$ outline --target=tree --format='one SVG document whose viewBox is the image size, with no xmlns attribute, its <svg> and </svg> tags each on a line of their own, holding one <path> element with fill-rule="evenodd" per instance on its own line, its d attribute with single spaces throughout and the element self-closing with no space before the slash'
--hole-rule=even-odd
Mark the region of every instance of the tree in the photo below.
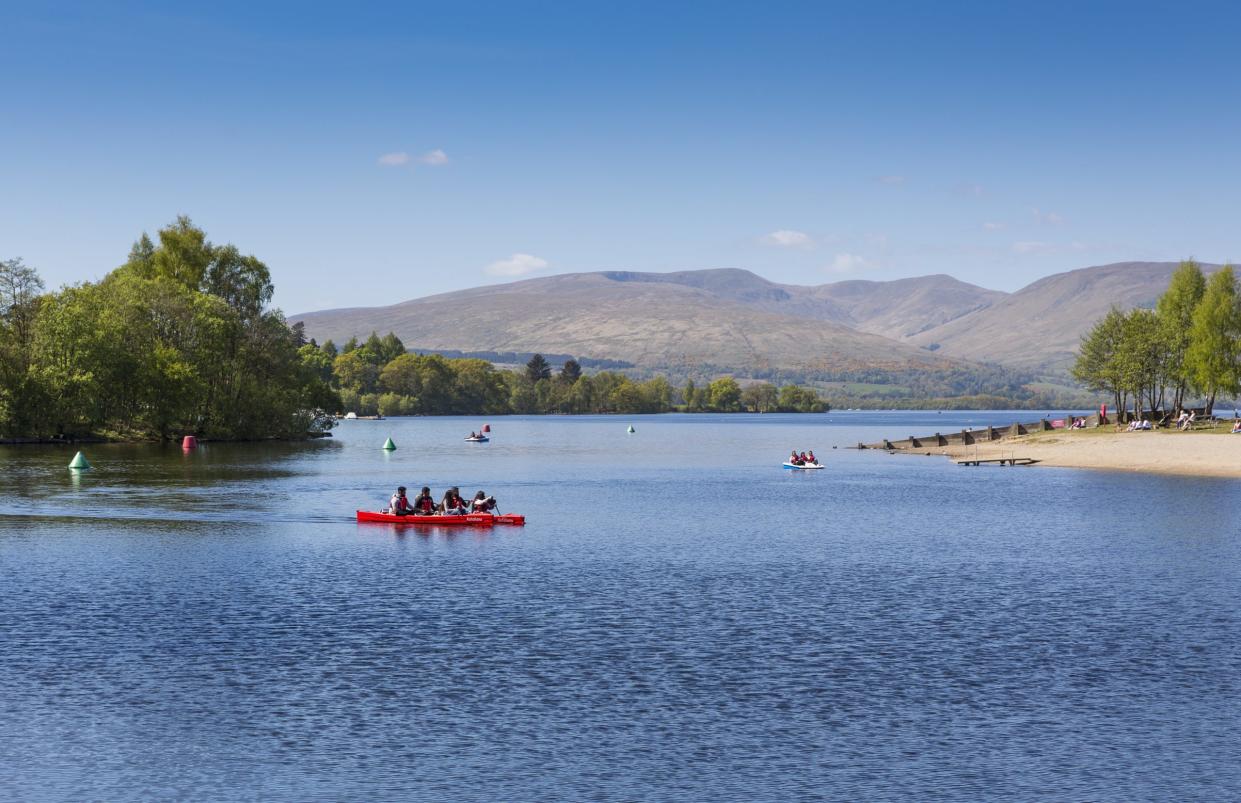
<svg viewBox="0 0 1241 803">
<path fill-rule="evenodd" d="M 1195 387 L 1208 397 L 1207 408 L 1211 411 L 1218 394 L 1235 395 L 1241 391 L 1241 311 L 1234 272 L 1231 266 L 1226 266 L 1208 279 L 1202 299 L 1194 311 L 1189 343 L 1185 356 L 1186 370 Z"/>
<path fill-rule="evenodd" d="M 748 386 L 741 392 L 741 405 L 751 412 L 769 412 L 778 408 L 778 392 L 775 386 L 770 383 L 756 383 Z"/>
<path fill-rule="evenodd" d="M 1190 383 L 1190 377 L 1185 362 L 1185 356 L 1189 346 L 1194 312 L 1203 297 L 1206 283 L 1200 267 L 1192 259 L 1181 262 L 1173 274 L 1167 289 L 1158 301 L 1156 309 L 1167 353 L 1166 374 L 1173 388 L 1172 410 L 1178 414 L 1183 406 L 1185 393 Z"/>
<path fill-rule="evenodd" d="M 686 412 L 695 412 L 698 408 L 698 391 L 692 379 L 688 379 L 682 393 Z"/>
<path fill-rule="evenodd" d="M 335 358 L 333 365 L 333 374 L 338 388 L 354 390 L 359 393 L 373 393 L 377 386 L 379 372 L 376 366 L 364 358 L 361 349 L 355 349 L 341 354 Z"/>
<path fill-rule="evenodd" d="M 32 375 L 36 324 L 43 282 L 34 269 L 24 265 L 20 257 L 0 262 L 0 428 L 16 434 L 27 434 L 22 431 L 30 426 L 30 420 L 38 406 L 39 386 L 37 373 Z"/>
<path fill-rule="evenodd" d="M 534 353 L 526 365 L 526 375 L 532 384 L 542 380 L 549 379 L 551 375 L 551 368 L 541 353 Z"/>
<path fill-rule="evenodd" d="M 1120 359 L 1125 346 L 1125 315 L 1114 307 L 1082 338 L 1079 353 L 1071 372 L 1074 378 L 1090 390 L 1111 393 L 1113 398 L 1113 407 L 1120 414 L 1127 408 L 1127 387 Z"/>
<path fill-rule="evenodd" d="M 741 392 L 739 385 L 733 377 L 727 376 L 711 382 L 708 388 L 709 404 L 712 409 L 719 412 L 730 412 L 739 409 Z"/>
<path fill-rule="evenodd" d="M 777 409 L 783 412 L 790 412 L 811 413 L 822 412 L 827 409 L 827 404 L 821 399 L 816 391 L 809 389 L 804 389 L 792 384 L 788 384 L 780 388 L 777 404 Z"/>
<path fill-rule="evenodd" d="M 575 359 L 567 359 L 563 366 L 559 378 L 566 384 L 571 385 L 577 381 L 582 375 L 582 370 L 580 365 Z"/>
<path fill-rule="evenodd" d="M 274 290 L 269 271 L 266 265 L 253 256 L 243 256 L 235 246 L 227 245 L 215 249 L 205 269 L 202 284 L 203 291 L 223 299 L 244 320 L 251 320 L 257 317 L 272 298 Z"/>
</svg>

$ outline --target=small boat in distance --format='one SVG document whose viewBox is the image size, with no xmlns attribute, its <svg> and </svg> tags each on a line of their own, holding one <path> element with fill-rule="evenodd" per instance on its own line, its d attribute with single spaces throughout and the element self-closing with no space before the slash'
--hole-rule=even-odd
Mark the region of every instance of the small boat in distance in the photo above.
<svg viewBox="0 0 1241 803">
<path fill-rule="evenodd" d="M 474 436 L 464 438 L 465 442 L 482 443 L 489 442 L 489 437 L 480 435 L 476 435 Z"/>
<path fill-rule="evenodd" d="M 796 464 L 788 462 L 783 463 L 783 468 L 795 470 L 807 470 L 824 469 L 825 465 L 818 463 L 812 463 Z"/>
</svg>

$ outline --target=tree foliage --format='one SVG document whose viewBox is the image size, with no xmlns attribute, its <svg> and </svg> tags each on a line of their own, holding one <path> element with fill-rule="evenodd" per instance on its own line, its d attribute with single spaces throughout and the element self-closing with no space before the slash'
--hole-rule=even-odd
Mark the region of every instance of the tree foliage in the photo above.
<svg viewBox="0 0 1241 803">
<path fill-rule="evenodd" d="M 95 435 L 129 438 L 175 438 L 187 433 L 213 438 L 298 437 L 331 425 L 325 413 L 340 404 L 329 384 L 330 375 L 317 350 L 303 350 L 300 332 L 289 327 L 279 311 L 266 308 L 272 296 L 271 276 L 261 262 L 230 245 L 216 247 L 184 216 L 159 232 L 159 246 L 144 234 L 134 245 L 126 263 L 100 281 L 72 286 L 35 298 L 42 286 L 33 272 L 10 260 L 0 271 L 0 294 L 12 284 L 11 302 L 0 306 L 0 370 L 5 377 L 0 402 L 0 430 L 8 437 L 34 438 Z"/>
<path fill-rule="evenodd" d="M 1090 390 L 1110 393 L 1117 411 L 1132 410 L 1135 417 L 1151 411 L 1178 411 L 1185 403 L 1188 391 L 1194 390 L 1206 397 L 1209 409 L 1218 395 L 1241 394 L 1241 305 L 1232 268 L 1226 266 L 1205 281 L 1198 265 L 1188 260 L 1179 266 L 1154 311 L 1138 308 L 1125 313 L 1114 308 L 1082 338 L 1080 352 L 1071 373 Z"/>
</svg>

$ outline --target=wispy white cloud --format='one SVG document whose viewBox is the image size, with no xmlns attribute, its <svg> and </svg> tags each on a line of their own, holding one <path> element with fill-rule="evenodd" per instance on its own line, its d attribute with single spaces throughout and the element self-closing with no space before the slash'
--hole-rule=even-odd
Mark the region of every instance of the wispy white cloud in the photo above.
<svg viewBox="0 0 1241 803">
<path fill-rule="evenodd" d="M 871 267 L 872 262 L 859 255 L 848 253 L 837 253 L 830 264 L 825 268 L 828 272 L 840 274 L 846 274 L 856 272 Z"/>
<path fill-rule="evenodd" d="M 418 161 L 423 164 L 431 166 L 440 166 L 448 164 L 449 158 L 447 154 L 441 149 L 435 149 L 425 153 L 419 157 Z"/>
<path fill-rule="evenodd" d="M 997 231 L 1005 229 L 1007 224 L 1000 222 L 985 222 L 981 225 L 983 229 L 989 231 Z"/>
<path fill-rule="evenodd" d="M 782 229 L 770 233 L 761 238 L 764 243 L 780 247 L 791 248 L 812 248 L 815 241 L 806 233 L 794 230 Z"/>
<path fill-rule="evenodd" d="M 1045 212 L 1035 207 L 1032 211 L 1035 218 L 1040 224 L 1047 225 L 1060 225 L 1065 222 L 1062 216 L 1054 212 Z"/>
<path fill-rule="evenodd" d="M 903 185 L 907 178 L 903 175 L 895 174 L 879 176 L 876 180 L 880 183 L 891 186 L 896 186 Z"/>
<path fill-rule="evenodd" d="M 379 165 L 387 167 L 395 167 L 407 165 L 410 161 L 410 155 L 405 152 L 392 152 L 381 155 L 377 161 Z"/>
<path fill-rule="evenodd" d="M 504 259 L 495 261 L 485 266 L 484 271 L 487 275 L 509 277 L 521 276 L 547 268 L 549 264 L 547 260 L 533 255 L 522 253 L 515 253 Z"/>
</svg>

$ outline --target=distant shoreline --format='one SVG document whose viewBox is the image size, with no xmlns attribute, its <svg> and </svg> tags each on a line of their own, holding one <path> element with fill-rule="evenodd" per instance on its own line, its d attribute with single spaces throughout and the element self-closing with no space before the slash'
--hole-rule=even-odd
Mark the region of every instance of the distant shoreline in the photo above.
<svg viewBox="0 0 1241 803">
<path fill-rule="evenodd" d="M 1165 431 L 1141 432 L 1115 432 L 1108 428 L 1080 431 L 1051 431 L 972 445 L 934 447 L 905 453 L 942 455 L 953 459 L 1014 457 L 1035 459 L 1042 466 L 1109 470 L 1130 472 L 1241 479 L 1241 434 L 1234 435 L 1228 432 L 1187 432 Z"/>
</svg>

